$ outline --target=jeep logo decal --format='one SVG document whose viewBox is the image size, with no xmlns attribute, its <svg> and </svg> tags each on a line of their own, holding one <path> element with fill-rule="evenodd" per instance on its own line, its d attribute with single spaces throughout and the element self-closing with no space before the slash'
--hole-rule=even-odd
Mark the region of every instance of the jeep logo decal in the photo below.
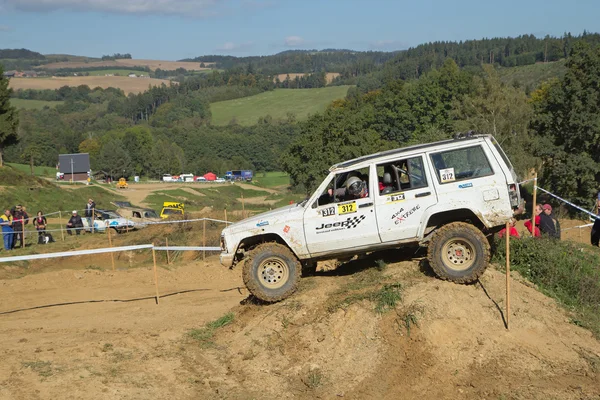
<svg viewBox="0 0 600 400">
<path fill-rule="evenodd" d="M 316 228 L 317 234 L 336 231 L 345 229 L 349 229 L 357 227 L 367 216 L 362 215 L 360 216 L 348 217 L 346 220 L 333 223 L 323 224 Z"/>
</svg>

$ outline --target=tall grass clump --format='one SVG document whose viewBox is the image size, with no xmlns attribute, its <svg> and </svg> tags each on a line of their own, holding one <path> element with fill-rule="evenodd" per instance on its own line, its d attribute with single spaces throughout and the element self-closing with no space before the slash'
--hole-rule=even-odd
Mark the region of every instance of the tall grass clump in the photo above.
<svg viewBox="0 0 600 400">
<path fill-rule="evenodd" d="M 573 313 L 573 322 L 592 331 L 596 337 L 600 338 L 600 252 L 590 246 L 552 239 L 542 239 L 524 238 L 511 241 L 510 263 L 512 269 L 517 270 L 520 274 L 539 287 L 542 292 L 555 299 Z M 497 243 L 497 251 L 494 257 L 494 261 L 504 266 L 507 258 L 503 240 Z"/>
</svg>

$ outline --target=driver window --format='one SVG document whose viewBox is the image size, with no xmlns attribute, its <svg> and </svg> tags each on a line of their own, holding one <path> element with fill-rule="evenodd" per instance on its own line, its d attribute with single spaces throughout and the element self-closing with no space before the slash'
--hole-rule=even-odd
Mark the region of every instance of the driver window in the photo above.
<svg viewBox="0 0 600 400">
<path fill-rule="evenodd" d="M 320 195 L 316 203 L 313 207 L 316 207 L 332 203 L 347 201 L 355 199 L 370 197 L 369 188 L 369 167 L 336 174 Z"/>
<path fill-rule="evenodd" d="M 134 210 L 133 215 L 133 217 L 137 218 L 141 218 L 141 216 L 139 212 L 135 212 Z"/>
</svg>

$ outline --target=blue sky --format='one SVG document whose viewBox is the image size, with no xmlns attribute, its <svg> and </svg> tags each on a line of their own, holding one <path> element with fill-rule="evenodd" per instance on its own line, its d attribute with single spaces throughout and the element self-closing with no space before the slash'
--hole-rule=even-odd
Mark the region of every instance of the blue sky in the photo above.
<svg viewBox="0 0 600 400">
<path fill-rule="evenodd" d="M 99 57 L 104 54 L 131 53 L 136 58 L 173 60 L 209 54 L 225 54 L 239 56 L 272 54 L 291 49 L 347 48 L 357 50 L 400 50 L 426 42 L 440 40 L 464 40 L 525 34 L 561 36 L 564 32 L 579 34 L 585 29 L 591 32 L 600 32 L 600 1 L 596 0 L 530 0 L 494 2 L 481 0 L 450 1 L 446 0 L 398 1 L 320 0 L 288 1 L 280 0 L 0 0 L 0 48 L 26 48 L 46 54 L 57 53 Z"/>
</svg>

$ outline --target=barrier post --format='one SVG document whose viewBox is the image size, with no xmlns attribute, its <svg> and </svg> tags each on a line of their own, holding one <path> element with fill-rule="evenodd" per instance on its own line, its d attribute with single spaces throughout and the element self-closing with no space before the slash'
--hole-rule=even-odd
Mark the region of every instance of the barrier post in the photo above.
<svg viewBox="0 0 600 400">
<path fill-rule="evenodd" d="M 92 212 L 91 227 L 91 232 L 93 235 L 94 231 L 95 214 L 95 208 L 92 208 Z"/>
<path fill-rule="evenodd" d="M 203 222 L 203 247 L 206 247 L 206 219 L 204 219 Z M 206 250 L 203 250 L 203 261 L 205 265 L 206 263 Z"/>
<path fill-rule="evenodd" d="M 509 329 L 510 307 L 510 228 L 510 224 L 508 221 L 506 224 L 506 235 L 505 233 L 506 239 L 506 328 Z"/>
<path fill-rule="evenodd" d="M 63 227 L 62 218 L 62 214 L 60 210 L 59 211 L 59 221 L 61 233 L 62 241 L 64 241 L 65 240 Z"/>
<path fill-rule="evenodd" d="M 243 192 L 242 192 L 241 196 L 242 206 L 242 219 L 245 219 L 246 218 L 245 213 L 245 208 Z"/>
<path fill-rule="evenodd" d="M 535 237 L 535 216 L 536 218 L 535 211 L 537 199 L 537 173 L 536 171 L 534 178 L 533 198 L 532 211 L 532 216 L 531 220 L 532 230 L 531 235 L 532 233 L 532 237 Z"/>
<path fill-rule="evenodd" d="M 159 302 L 159 296 L 158 287 L 157 276 L 156 257 L 155 252 L 154 243 L 152 243 L 153 247 L 152 246 L 153 266 L 154 278 L 156 294 L 156 303 L 158 306 Z"/>
<path fill-rule="evenodd" d="M 227 210 L 225 207 L 224 212 L 224 218 L 227 225 Z"/>
<path fill-rule="evenodd" d="M 166 252 L 167 258 L 167 263 L 169 266 L 170 262 L 170 256 L 168 248 L 168 238 L 165 238 L 166 242 L 166 246 L 167 248 Z"/>
<path fill-rule="evenodd" d="M 21 220 L 22 226 L 22 233 L 21 231 L 22 239 L 22 248 L 26 247 L 25 246 L 25 220 L 22 216 Z"/>
<path fill-rule="evenodd" d="M 109 245 L 110 248 L 112 248 L 111 230 L 108 226 L 106 228 L 108 237 Z M 111 257 L 112 269 L 114 272 L 115 268 L 114 253 L 112 252 L 111 253 Z"/>
</svg>

